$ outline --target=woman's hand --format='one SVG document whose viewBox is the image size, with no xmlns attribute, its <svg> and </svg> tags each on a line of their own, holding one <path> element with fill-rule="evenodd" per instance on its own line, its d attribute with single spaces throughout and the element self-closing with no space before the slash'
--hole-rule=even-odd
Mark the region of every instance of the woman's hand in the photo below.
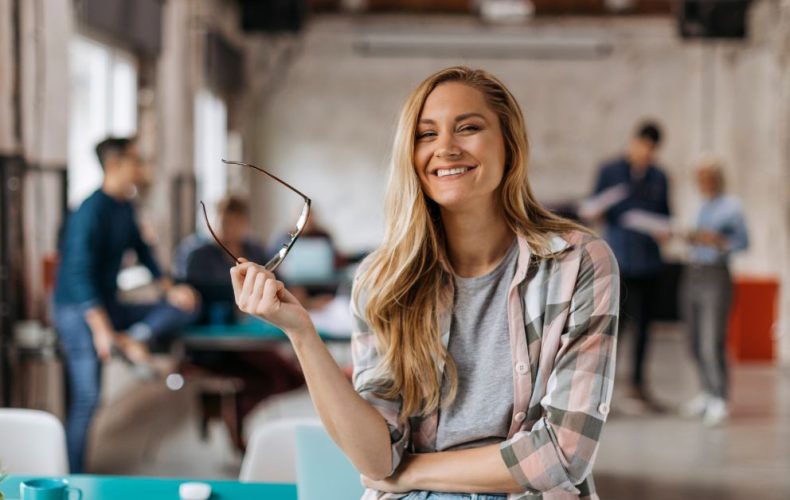
<svg viewBox="0 0 790 500">
<path fill-rule="evenodd" d="M 230 269 L 236 303 L 241 311 L 258 317 L 273 324 L 287 333 L 303 332 L 312 329 L 312 323 L 308 313 L 295 297 L 284 287 L 283 283 L 275 279 L 275 275 L 256 263 L 243 261 Z"/>
<path fill-rule="evenodd" d="M 399 479 L 397 472 L 394 476 L 380 480 L 374 480 L 362 475 L 361 480 L 363 486 L 377 491 L 389 493 L 406 493 L 414 489 L 402 483 Z"/>
<path fill-rule="evenodd" d="M 361 474 L 361 483 L 367 488 L 382 492 L 393 493 L 404 493 L 409 492 L 418 488 L 408 479 L 415 466 L 413 459 L 414 455 L 405 455 L 400 465 L 394 474 L 384 479 L 378 480 L 374 480 Z"/>
</svg>

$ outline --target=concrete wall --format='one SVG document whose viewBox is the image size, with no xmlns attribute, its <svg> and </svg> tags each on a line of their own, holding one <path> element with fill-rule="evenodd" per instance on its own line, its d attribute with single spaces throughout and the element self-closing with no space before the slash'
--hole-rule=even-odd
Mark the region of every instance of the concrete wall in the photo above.
<svg viewBox="0 0 790 500">
<path fill-rule="evenodd" d="M 672 19 L 584 19 L 538 20 L 527 28 L 491 28 L 456 18 L 440 19 L 323 17 L 315 19 L 305 34 L 302 46 L 260 110 L 258 160 L 296 185 L 313 198 L 319 219 L 331 230 L 342 250 L 355 251 L 376 246 L 382 234 L 382 198 L 395 117 L 405 96 L 426 75 L 443 67 L 460 63 L 488 69 L 506 82 L 524 107 L 532 145 L 531 180 L 542 201 L 558 201 L 584 197 L 592 187 L 598 163 L 620 152 L 638 119 L 649 115 L 664 124 L 667 138 L 660 156 L 672 182 L 672 207 L 680 227 L 691 225 L 699 200 L 694 190 L 691 166 L 702 153 L 710 150 L 724 158 L 731 192 L 743 201 L 752 234 L 752 248 L 733 262 L 737 273 L 780 277 L 788 259 L 786 131 L 781 128 L 787 93 L 779 83 L 785 63 L 777 57 L 778 1 L 761 1 L 752 6 L 751 37 L 747 42 L 679 41 Z M 536 37 L 546 40 L 584 38 L 610 43 L 612 53 L 600 58 L 456 56 L 424 52 L 403 57 L 359 53 L 353 45 L 370 33 L 408 37 L 427 33 L 452 34 L 464 37 Z M 257 229 L 266 235 L 292 225 L 299 202 L 287 193 L 262 182 L 253 185 Z"/>
</svg>

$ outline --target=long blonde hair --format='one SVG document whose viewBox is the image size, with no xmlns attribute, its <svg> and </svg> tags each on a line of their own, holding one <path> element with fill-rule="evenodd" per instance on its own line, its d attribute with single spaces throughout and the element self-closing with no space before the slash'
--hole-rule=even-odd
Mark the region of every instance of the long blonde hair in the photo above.
<svg viewBox="0 0 790 500">
<path fill-rule="evenodd" d="M 415 414 L 427 415 L 437 410 L 442 401 L 442 367 L 449 383 L 445 403 L 453 400 L 457 390 L 457 374 L 454 362 L 443 344 L 438 315 L 451 305 L 452 272 L 447 259 L 444 232 L 437 205 L 423 193 L 413 160 L 417 123 L 427 96 L 441 83 L 460 82 L 478 90 L 484 95 L 488 105 L 499 117 L 506 150 L 505 171 L 500 192 L 507 223 L 511 230 L 526 239 L 532 252 L 539 256 L 549 256 L 551 235 L 581 228 L 576 224 L 556 216 L 541 206 L 531 191 L 527 176 L 528 143 L 524 118 L 515 98 L 499 80 L 482 70 L 459 66 L 447 68 L 428 77 L 413 91 L 402 108 L 394 141 L 392 160 L 385 203 L 385 232 L 383 243 L 367 260 L 356 287 L 355 302 L 363 290 L 367 305 L 362 313 L 375 335 L 380 358 L 379 377 L 375 380 L 373 390 L 379 397 L 390 400 L 402 398 L 401 421 Z"/>
</svg>

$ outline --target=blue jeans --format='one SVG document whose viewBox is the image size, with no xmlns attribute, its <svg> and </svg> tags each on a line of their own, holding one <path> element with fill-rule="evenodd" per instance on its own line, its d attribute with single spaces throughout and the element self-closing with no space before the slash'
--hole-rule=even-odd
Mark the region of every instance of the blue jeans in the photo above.
<svg viewBox="0 0 790 500">
<path fill-rule="evenodd" d="M 467 493 L 444 493 L 424 491 L 413 491 L 401 500 L 500 500 L 506 498 L 505 494 Z"/>
<path fill-rule="evenodd" d="M 71 473 L 82 473 L 84 465 L 84 454 L 90 425 L 99 403 L 101 388 L 101 365 L 95 350 L 91 331 L 85 320 L 86 307 L 74 304 L 53 304 L 54 322 L 60 338 L 68 382 L 69 398 L 66 426 L 67 447 Z M 193 321 L 198 313 L 187 313 L 163 301 L 158 303 L 142 305 L 129 305 L 111 304 L 106 309 L 116 331 L 137 331 L 141 340 L 157 339 L 177 334 L 180 329 Z"/>
</svg>

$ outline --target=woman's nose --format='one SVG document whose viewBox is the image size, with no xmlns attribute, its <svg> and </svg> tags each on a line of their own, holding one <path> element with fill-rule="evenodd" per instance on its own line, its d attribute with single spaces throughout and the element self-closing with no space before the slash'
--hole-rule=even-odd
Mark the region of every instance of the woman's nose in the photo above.
<svg viewBox="0 0 790 500">
<path fill-rule="evenodd" d="M 456 144 L 452 134 L 441 134 L 436 144 L 436 149 L 434 154 L 436 158 L 454 158 L 461 155 L 461 151 L 457 144 Z"/>
</svg>

